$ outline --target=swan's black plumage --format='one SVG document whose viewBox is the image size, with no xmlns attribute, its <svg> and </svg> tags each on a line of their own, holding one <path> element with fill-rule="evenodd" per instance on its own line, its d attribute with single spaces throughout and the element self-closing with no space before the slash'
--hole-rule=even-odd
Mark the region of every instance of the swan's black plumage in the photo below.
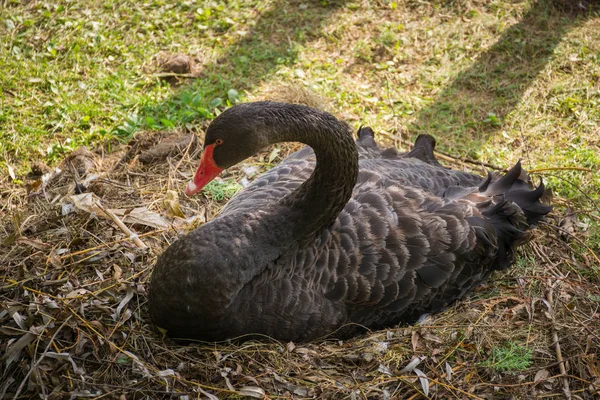
<svg viewBox="0 0 600 400">
<path fill-rule="evenodd" d="M 151 279 L 149 304 L 151 319 L 175 337 L 208 340 L 221 340 L 248 334 L 264 334 L 283 340 L 308 340 L 336 331 L 339 337 L 357 332 L 360 326 L 379 328 L 417 319 L 421 314 L 440 310 L 484 281 L 492 271 L 507 268 L 513 261 L 515 247 L 525 241 L 530 227 L 551 210 L 538 201 L 544 192 L 543 184 L 533 191 L 522 179 L 519 163 L 503 177 L 482 177 L 442 167 L 433 156 L 434 139 L 427 135 L 420 136 L 409 153 L 378 149 L 371 128 L 360 128 L 357 143 L 352 141 L 349 127 L 329 114 L 305 106 L 259 101 L 232 107 L 214 120 L 207 132 L 205 146 L 224 141 L 214 149 L 214 161 L 224 169 L 250 156 L 268 144 L 284 141 L 300 141 L 312 147 L 296 152 L 235 196 L 215 219 L 173 243 L 158 260 Z"/>
</svg>

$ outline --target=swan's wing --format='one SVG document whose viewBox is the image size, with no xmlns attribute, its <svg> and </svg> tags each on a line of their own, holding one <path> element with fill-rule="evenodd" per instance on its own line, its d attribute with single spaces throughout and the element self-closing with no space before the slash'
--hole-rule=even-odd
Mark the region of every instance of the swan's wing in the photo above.
<svg viewBox="0 0 600 400">
<path fill-rule="evenodd" d="M 444 167 L 434 157 L 435 140 L 429 135 L 420 135 L 416 140 L 413 149 L 407 153 L 399 153 L 394 149 L 381 150 L 375 141 L 373 130 L 369 127 L 362 127 L 358 129 L 356 145 L 359 156 L 359 175 L 357 187 L 371 180 L 385 179 L 398 186 L 419 188 L 439 196 L 443 195 L 448 188 L 453 186 L 468 187 L 478 186 L 484 181 L 483 177 L 459 171 L 454 171 Z M 249 211 L 286 196 L 308 178 L 315 166 L 316 158 L 313 150 L 309 147 L 305 147 L 289 156 L 278 165 L 263 175 L 231 200 L 223 210 L 223 214 L 240 211 Z"/>
<path fill-rule="evenodd" d="M 238 212 L 244 212 L 256 210 L 266 206 L 271 203 L 283 198 L 304 182 L 310 175 L 316 163 L 300 158 L 291 160 L 287 159 L 282 163 L 262 175 L 243 190 L 237 193 L 226 205 L 221 213 L 223 215 Z"/>
<path fill-rule="evenodd" d="M 514 248 L 526 238 L 525 231 L 529 229 L 529 212 L 521 208 L 535 198 L 536 207 L 543 215 L 551 209 L 540 204 L 538 200 L 543 191 L 523 190 L 518 184 L 503 197 L 522 197 L 515 202 L 475 189 L 463 192 L 459 198 L 440 197 L 414 187 L 400 187 L 385 179 L 377 180 L 371 179 L 357 188 L 352 199 L 332 227 L 325 232 L 316 245 L 324 249 L 314 261 L 313 271 L 323 271 L 314 280 L 327 275 L 325 296 L 334 302 L 341 302 L 347 305 L 349 321 L 375 327 L 402 321 L 413 321 L 422 314 L 438 310 L 463 296 L 486 279 L 495 270 L 504 269 L 513 263 Z"/>
<path fill-rule="evenodd" d="M 363 184 L 367 181 L 376 181 L 380 179 L 384 179 L 396 185 L 406 187 L 412 187 L 422 189 L 432 194 L 440 196 L 444 193 L 446 189 L 452 186 L 471 187 L 478 186 L 485 180 L 482 177 L 460 171 L 456 171 L 424 162 L 416 158 L 397 158 L 393 159 L 385 158 L 380 159 L 360 160 L 360 168 L 362 173 L 356 186 Z"/>
</svg>

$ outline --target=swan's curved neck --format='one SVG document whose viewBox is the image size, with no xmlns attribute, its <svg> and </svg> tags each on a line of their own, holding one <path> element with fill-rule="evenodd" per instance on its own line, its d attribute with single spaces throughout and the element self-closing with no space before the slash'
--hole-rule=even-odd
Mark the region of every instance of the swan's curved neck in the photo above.
<svg viewBox="0 0 600 400">
<path fill-rule="evenodd" d="M 316 167 L 310 177 L 298 188 L 283 199 L 281 205 L 288 208 L 293 222 L 295 236 L 301 240 L 308 239 L 321 232 L 334 222 L 340 212 L 350 199 L 358 174 L 358 156 L 356 148 L 349 126 L 327 113 L 301 106 L 297 106 L 292 113 L 286 113 L 285 120 L 277 125 L 277 129 L 267 133 L 271 143 L 290 141 L 295 141 L 303 143 L 309 146 L 314 150 L 317 160 Z"/>
</svg>

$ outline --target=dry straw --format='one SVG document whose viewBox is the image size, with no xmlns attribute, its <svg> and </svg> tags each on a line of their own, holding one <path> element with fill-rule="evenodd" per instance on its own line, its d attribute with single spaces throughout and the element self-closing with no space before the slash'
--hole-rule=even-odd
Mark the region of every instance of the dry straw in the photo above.
<svg viewBox="0 0 600 400">
<path fill-rule="evenodd" d="M 350 399 L 485 398 L 593 398 L 600 395 L 600 259 L 586 244 L 586 229 L 576 220 L 566 226 L 562 216 L 553 216 L 536 232 L 534 241 L 521 250 L 518 265 L 500 275 L 451 308 L 414 326 L 403 326 L 366 334 L 345 342 L 331 337 L 309 343 L 282 343 L 269 339 L 240 343 L 197 343 L 183 346 L 165 337 L 150 323 L 146 308 L 147 285 L 156 256 L 178 235 L 217 214 L 224 203 L 202 196 L 164 201 L 167 192 L 181 190 L 195 168 L 199 150 L 195 145 L 180 147 L 157 162 L 144 164 L 138 160 L 167 134 L 147 134 L 145 147 L 137 145 L 101 158 L 98 153 L 85 153 L 94 160 L 93 167 L 76 177 L 67 168 L 27 196 L 23 188 L 4 196 L 14 217 L 2 226 L 7 238 L 0 249 L 1 297 L 0 323 L 2 366 L 0 398 L 174 398 L 178 399 L 221 398 L 346 398 Z M 101 199 L 103 210 L 145 208 L 169 221 L 169 228 L 159 229 L 140 223 L 128 223 L 125 216 L 108 218 L 68 206 L 76 184 L 95 174 L 85 187 Z M 448 154 L 442 159 L 456 168 L 472 167 L 468 160 L 456 160 Z M 201 216 L 191 220 L 171 215 L 166 207 L 175 200 L 184 217 Z M 526 349 L 517 361 L 506 349 Z M 268 160 L 259 157 L 249 161 L 263 169 Z M 231 178 L 243 178 L 243 168 L 231 169 Z M 280 147 L 278 159 L 288 154 L 292 147 Z M 569 204 L 566 199 L 554 199 L 557 204 Z M 493 358 L 505 350 L 504 360 Z"/>
</svg>

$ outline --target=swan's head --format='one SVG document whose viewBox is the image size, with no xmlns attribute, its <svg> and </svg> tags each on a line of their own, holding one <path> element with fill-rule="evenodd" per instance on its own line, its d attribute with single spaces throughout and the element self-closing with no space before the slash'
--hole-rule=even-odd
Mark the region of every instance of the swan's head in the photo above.
<svg viewBox="0 0 600 400">
<path fill-rule="evenodd" d="M 261 102 L 256 102 L 237 105 L 221 113 L 210 125 L 207 130 L 203 154 L 198 168 L 193 179 L 187 184 L 186 193 L 189 197 L 198 192 L 224 170 L 236 164 L 253 155 L 269 144 L 268 132 L 273 126 L 273 119 L 277 119 L 277 115 L 271 113 L 271 105 L 279 103 Z"/>
</svg>

